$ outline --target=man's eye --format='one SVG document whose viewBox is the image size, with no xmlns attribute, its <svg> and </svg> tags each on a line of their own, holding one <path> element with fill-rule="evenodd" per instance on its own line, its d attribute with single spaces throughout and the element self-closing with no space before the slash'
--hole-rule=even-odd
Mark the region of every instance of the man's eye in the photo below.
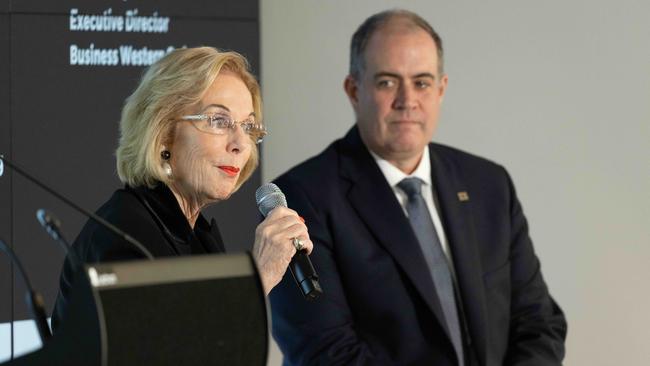
<svg viewBox="0 0 650 366">
<path fill-rule="evenodd" d="M 380 88 L 390 88 L 394 86 L 395 84 L 396 83 L 392 80 L 387 79 L 377 80 L 377 87 Z"/>
<path fill-rule="evenodd" d="M 416 88 L 421 89 L 425 89 L 431 86 L 431 84 L 429 81 L 423 80 L 416 80 L 415 83 Z"/>
</svg>

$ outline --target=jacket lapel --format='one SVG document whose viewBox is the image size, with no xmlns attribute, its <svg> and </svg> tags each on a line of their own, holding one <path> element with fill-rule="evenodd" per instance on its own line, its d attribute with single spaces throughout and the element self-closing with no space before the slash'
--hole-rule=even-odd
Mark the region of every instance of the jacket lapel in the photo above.
<svg viewBox="0 0 650 366">
<path fill-rule="evenodd" d="M 441 155 L 435 144 L 430 144 L 430 153 L 433 181 L 440 207 L 442 221 L 452 254 L 462 305 L 461 312 L 464 313 L 472 345 L 481 364 L 485 364 L 487 331 L 486 327 L 487 315 L 486 300 L 484 290 L 480 257 L 472 216 L 472 207 L 471 194 L 462 178 L 462 174 L 459 168 Z"/>
<path fill-rule="evenodd" d="M 422 254 L 415 235 L 392 190 L 376 163 L 363 144 L 355 126 L 346 136 L 339 147 L 341 155 L 341 174 L 343 178 L 351 181 L 351 186 L 348 192 L 348 200 L 380 244 L 393 258 L 413 284 L 424 301 L 435 315 L 441 326 L 449 336 L 444 317 L 433 282 L 428 274 L 429 270 Z M 419 252 L 421 255 L 412 255 Z"/>
</svg>

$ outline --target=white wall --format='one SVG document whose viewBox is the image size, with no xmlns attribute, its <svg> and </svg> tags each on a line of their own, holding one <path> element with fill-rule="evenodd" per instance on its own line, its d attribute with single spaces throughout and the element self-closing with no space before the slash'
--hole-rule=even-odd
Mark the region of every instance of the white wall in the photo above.
<svg viewBox="0 0 650 366">
<path fill-rule="evenodd" d="M 430 21 L 443 37 L 450 83 L 439 130 L 433 139 L 502 162 L 513 176 L 531 226 L 531 232 L 550 289 L 569 317 L 566 365 L 641 365 L 650 361 L 650 314 L 649 274 L 650 270 L 650 101 L 650 5 L 647 0 L 501 1 L 424 1 L 261 0 L 262 81 L 266 118 L 271 134 L 264 144 L 263 180 L 268 181 L 300 161 L 321 151 L 353 125 L 353 115 L 341 86 L 347 70 L 349 39 L 356 27 L 370 14 L 387 8 L 402 7 L 416 11 Z M 280 355 L 274 353 L 270 365 L 280 365 Z"/>
</svg>

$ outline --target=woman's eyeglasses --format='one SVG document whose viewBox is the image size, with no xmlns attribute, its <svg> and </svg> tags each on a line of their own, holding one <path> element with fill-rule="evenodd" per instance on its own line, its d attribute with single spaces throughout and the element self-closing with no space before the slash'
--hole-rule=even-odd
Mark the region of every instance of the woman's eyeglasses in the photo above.
<svg viewBox="0 0 650 366">
<path fill-rule="evenodd" d="M 198 115 L 187 115 L 180 118 L 181 120 L 190 121 L 199 131 L 217 135 L 224 135 L 235 129 L 238 124 L 245 133 L 249 135 L 253 140 L 257 144 L 261 143 L 267 133 L 265 126 L 257 123 L 252 119 L 240 121 L 233 120 L 230 116 L 222 114 L 202 114 Z"/>
</svg>

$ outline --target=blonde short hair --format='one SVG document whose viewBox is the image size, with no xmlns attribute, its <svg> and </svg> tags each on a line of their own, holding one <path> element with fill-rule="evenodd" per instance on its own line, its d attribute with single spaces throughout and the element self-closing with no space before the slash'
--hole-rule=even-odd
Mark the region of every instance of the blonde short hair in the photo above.
<svg viewBox="0 0 650 366">
<path fill-rule="evenodd" d="M 262 124 L 261 98 L 259 84 L 249 70 L 249 64 L 243 56 L 235 52 L 223 52 L 211 47 L 175 49 L 149 67 L 133 94 L 127 98 L 121 114 L 119 145 L 116 152 L 118 174 L 121 181 L 133 187 L 142 186 L 153 188 L 158 180 L 168 185 L 171 180 L 163 170 L 161 156 L 163 145 L 170 143 L 174 124 L 186 109 L 197 104 L 222 70 L 233 72 L 241 78 L 252 95 L 254 112 L 258 123 Z M 257 145 L 253 142 L 251 154 L 240 175 L 235 191 L 251 176 L 258 164 L 259 156 Z"/>
</svg>

